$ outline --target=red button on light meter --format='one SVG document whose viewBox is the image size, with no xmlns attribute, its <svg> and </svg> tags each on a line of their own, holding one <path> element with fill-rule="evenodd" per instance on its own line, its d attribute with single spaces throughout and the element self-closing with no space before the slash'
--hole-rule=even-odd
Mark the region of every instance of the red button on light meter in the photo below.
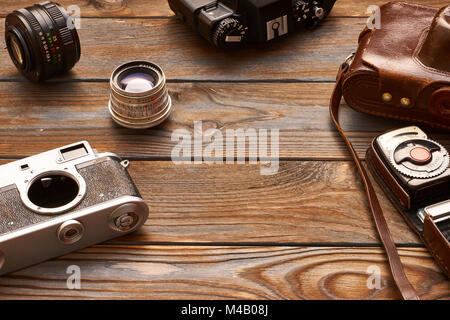
<svg viewBox="0 0 450 320">
<path fill-rule="evenodd" d="M 428 149 L 421 147 L 415 147 L 417 148 L 413 148 L 410 152 L 410 155 L 412 159 L 419 162 L 423 162 L 428 161 L 431 157 L 431 153 Z"/>
</svg>

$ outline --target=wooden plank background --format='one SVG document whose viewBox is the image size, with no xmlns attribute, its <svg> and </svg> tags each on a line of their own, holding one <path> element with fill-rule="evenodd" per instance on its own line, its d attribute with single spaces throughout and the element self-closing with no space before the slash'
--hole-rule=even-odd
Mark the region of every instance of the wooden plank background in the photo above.
<svg viewBox="0 0 450 320">
<path fill-rule="evenodd" d="M 32 84 L 20 77 L 10 61 L 5 49 L 0 51 L 0 158 L 4 163 L 86 138 L 98 151 L 112 151 L 132 160 L 130 172 L 150 208 L 150 218 L 139 232 L 37 265 L 0 278 L 0 298 L 124 298 L 158 299 L 189 298 L 218 299 L 399 299 L 393 286 L 359 179 L 345 147 L 333 128 L 328 117 L 328 104 L 338 65 L 357 46 L 357 38 L 367 19 L 366 7 L 384 2 L 338 0 L 331 16 L 316 30 L 296 34 L 263 47 L 253 47 L 234 53 L 220 52 L 175 19 L 165 0 L 108 0 L 86 1 L 59 1 L 64 6 L 75 4 L 81 7 L 81 28 L 82 58 L 71 72 L 44 84 Z M 172 147 L 171 134 L 176 129 L 194 130 L 193 123 L 202 119 L 204 128 L 231 129 L 280 129 L 280 170 L 275 176 L 260 176 L 260 164 L 208 165 L 174 165 L 170 159 Z M 175 109 L 168 121 L 155 128 L 139 131 L 122 128 L 113 123 L 107 111 L 109 75 L 117 65 L 131 59 L 151 59 L 164 67 Z M 424 299 L 449 299 L 450 285 L 419 240 L 409 229 L 377 187 L 386 216 L 411 281 Z M 370 140 L 379 132 L 405 124 L 356 113 L 344 105 L 341 112 L 342 122 L 362 159 Z M 66 267 L 71 264 L 80 265 L 82 272 L 82 290 L 66 290 Z M 367 266 L 381 267 L 384 286 L 379 290 L 367 290 Z M 8 12 L 33 3 L 25 0 L 3 1 L 0 10 L 0 33 L 4 32 L 4 18 Z M 450 138 L 447 133 L 429 130 L 435 138 L 450 148 Z M 436 6 L 446 5 L 445 1 L 415 1 Z"/>
</svg>

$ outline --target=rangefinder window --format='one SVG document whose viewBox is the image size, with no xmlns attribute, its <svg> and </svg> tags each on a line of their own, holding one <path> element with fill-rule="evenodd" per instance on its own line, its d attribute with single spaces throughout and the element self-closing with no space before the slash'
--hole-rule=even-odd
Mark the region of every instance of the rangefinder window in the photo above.
<svg viewBox="0 0 450 320">
<path fill-rule="evenodd" d="M 63 149 L 60 151 L 63 158 L 66 161 L 74 159 L 87 155 L 88 153 L 83 143 L 79 145 L 77 145 Z"/>
</svg>

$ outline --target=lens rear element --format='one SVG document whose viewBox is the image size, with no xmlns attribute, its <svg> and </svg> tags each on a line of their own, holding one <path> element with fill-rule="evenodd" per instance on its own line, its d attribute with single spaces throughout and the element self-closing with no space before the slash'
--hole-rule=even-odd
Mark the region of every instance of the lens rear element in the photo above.
<svg viewBox="0 0 450 320">
<path fill-rule="evenodd" d="M 13 57 L 13 58 L 21 67 L 23 64 L 24 60 L 22 52 L 24 52 L 23 51 L 20 44 L 19 44 L 18 40 L 15 36 L 11 36 L 10 40 L 10 44 Z"/>
</svg>

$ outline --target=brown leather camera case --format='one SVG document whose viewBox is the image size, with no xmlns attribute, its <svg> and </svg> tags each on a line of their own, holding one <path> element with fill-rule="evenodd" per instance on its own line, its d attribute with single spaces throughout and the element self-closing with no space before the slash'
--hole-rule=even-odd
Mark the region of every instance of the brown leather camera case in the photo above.
<svg viewBox="0 0 450 320">
<path fill-rule="evenodd" d="M 343 79 L 343 95 L 348 105 L 358 111 L 379 116 L 403 120 L 435 127 L 450 129 L 450 6 L 439 9 L 425 6 L 394 2 L 381 6 L 381 29 L 375 29 L 365 28 L 359 38 L 359 47 L 350 66 Z"/>
</svg>

